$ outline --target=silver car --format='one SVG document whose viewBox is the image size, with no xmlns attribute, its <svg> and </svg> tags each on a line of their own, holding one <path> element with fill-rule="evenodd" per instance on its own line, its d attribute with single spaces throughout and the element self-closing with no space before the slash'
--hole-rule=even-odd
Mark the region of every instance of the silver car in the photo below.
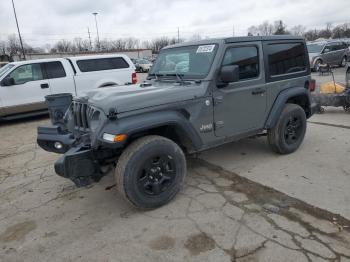
<svg viewBox="0 0 350 262">
<path fill-rule="evenodd" d="M 313 70 L 318 71 L 320 64 L 324 64 L 337 65 L 344 67 L 347 61 L 350 56 L 350 52 L 348 46 L 345 42 L 341 41 L 331 40 L 333 41 L 322 41 L 308 42 L 307 46 L 310 62 L 310 66 Z"/>
</svg>

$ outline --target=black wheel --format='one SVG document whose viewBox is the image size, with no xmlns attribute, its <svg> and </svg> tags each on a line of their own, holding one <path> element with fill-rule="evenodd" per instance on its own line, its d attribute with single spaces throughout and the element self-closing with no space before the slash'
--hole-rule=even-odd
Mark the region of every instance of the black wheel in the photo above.
<svg viewBox="0 0 350 262">
<path fill-rule="evenodd" d="M 138 208 L 145 209 L 150 209 L 159 207 L 171 201 L 180 189 L 186 173 L 186 160 L 183 152 L 177 144 L 166 138 L 159 136 L 146 136 L 135 141 L 126 148 L 120 157 L 115 171 L 115 175 L 119 192 L 133 205 Z"/>
<path fill-rule="evenodd" d="M 341 61 L 340 66 L 341 67 L 345 67 L 347 62 L 347 58 L 348 57 L 344 56 Z"/>
<path fill-rule="evenodd" d="M 343 108 L 345 112 L 350 112 L 350 105 L 344 105 Z"/>
<path fill-rule="evenodd" d="M 314 65 L 314 71 L 317 72 L 319 71 L 319 68 L 322 63 L 322 61 L 323 60 L 320 59 L 316 60 L 316 61 Z"/>
<path fill-rule="evenodd" d="M 293 104 L 286 104 L 283 110 L 275 127 L 269 130 L 268 131 L 268 142 L 272 150 L 277 153 L 282 154 L 286 154 L 294 152 L 299 147 L 303 140 L 305 135 L 306 129 L 306 116 L 304 110 L 299 105 Z"/>
</svg>

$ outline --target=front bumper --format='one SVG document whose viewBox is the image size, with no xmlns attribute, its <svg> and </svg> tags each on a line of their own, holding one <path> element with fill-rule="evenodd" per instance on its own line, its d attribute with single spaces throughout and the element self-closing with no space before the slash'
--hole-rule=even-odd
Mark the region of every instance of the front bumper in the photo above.
<svg viewBox="0 0 350 262">
<path fill-rule="evenodd" d="M 98 182 L 103 175 L 99 171 L 99 166 L 97 162 L 94 158 L 93 151 L 89 148 L 85 146 L 77 146 L 79 147 L 74 147 L 68 150 L 61 158 L 57 160 L 54 166 L 55 167 L 55 171 L 58 175 L 69 179 L 73 181 L 77 187 L 87 186 L 93 182 Z"/>
</svg>

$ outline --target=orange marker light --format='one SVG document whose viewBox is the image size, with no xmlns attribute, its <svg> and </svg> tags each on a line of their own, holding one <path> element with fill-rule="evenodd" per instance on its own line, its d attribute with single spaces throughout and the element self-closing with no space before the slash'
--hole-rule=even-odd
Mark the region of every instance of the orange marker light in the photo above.
<svg viewBox="0 0 350 262">
<path fill-rule="evenodd" d="M 126 134 L 118 134 L 120 135 L 115 135 L 113 141 L 114 142 L 121 142 L 125 140 L 127 136 Z"/>
</svg>

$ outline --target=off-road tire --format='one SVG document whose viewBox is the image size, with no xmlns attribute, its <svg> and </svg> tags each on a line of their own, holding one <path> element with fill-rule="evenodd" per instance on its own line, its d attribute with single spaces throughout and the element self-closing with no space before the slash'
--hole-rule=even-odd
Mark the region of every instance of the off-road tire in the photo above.
<svg viewBox="0 0 350 262">
<path fill-rule="evenodd" d="M 293 152 L 298 149 L 304 138 L 306 131 L 306 117 L 305 112 L 302 107 L 296 104 L 286 104 L 279 118 L 277 123 L 274 128 L 268 130 L 268 143 L 273 151 L 280 154 L 288 154 Z M 288 133 L 287 129 L 291 120 L 298 119 L 300 122 L 300 130 L 298 127 L 298 135 L 293 143 L 289 144 L 286 137 L 286 132 Z"/>
<path fill-rule="evenodd" d="M 119 158 L 115 171 L 115 177 L 118 191 L 123 195 L 126 200 L 134 206 L 141 209 L 153 209 L 166 204 L 172 200 L 179 191 L 181 187 L 187 171 L 186 164 L 186 158 L 181 148 L 174 142 L 164 137 L 151 135 L 143 137 L 136 140 L 127 147 Z M 149 163 L 149 158 L 158 154 L 161 155 L 163 154 L 171 160 L 168 161 L 173 161 L 174 165 L 173 169 L 175 170 L 171 184 L 163 191 L 157 195 L 148 195 L 144 188 L 139 185 L 140 177 L 140 172 L 143 173 L 146 165 Z M 146 179 L 150 179 L 148 175 Z"/>
</svg>

